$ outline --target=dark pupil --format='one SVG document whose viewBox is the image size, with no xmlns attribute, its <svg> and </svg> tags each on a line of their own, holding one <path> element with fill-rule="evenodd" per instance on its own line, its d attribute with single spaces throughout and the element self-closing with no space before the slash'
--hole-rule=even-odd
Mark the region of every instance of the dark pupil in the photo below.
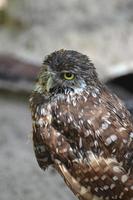
<svg viewBox="0 0 133 200">
<path fill-rule="evenodd" d="M 69 79 L 72 75 L 71 73 L 66 73 L 66 75 Z"/>
</svg>

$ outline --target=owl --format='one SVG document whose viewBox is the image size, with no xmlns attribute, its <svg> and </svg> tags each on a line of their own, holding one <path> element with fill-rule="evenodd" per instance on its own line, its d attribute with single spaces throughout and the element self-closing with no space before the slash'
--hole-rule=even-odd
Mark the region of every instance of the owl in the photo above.
<svg viewBox="0 0 133 200">
<path fill-rule="evenodd" d="M 95 67 L 91 61 L 87 56 L 72 50 L 58 50 L 46 57 L 41 68 L 36 84 L 30 99 L 30 105 L 32 114 L 33 134 L 33 145 L 38 164 L 44 170 L 52 165 L 64 179 L 65 182 L 77 197 L 79 200 L 133 200 L 133 121 L 131 116 L 119 98 L 110 92 L 99 80 Z"/>
</svg>

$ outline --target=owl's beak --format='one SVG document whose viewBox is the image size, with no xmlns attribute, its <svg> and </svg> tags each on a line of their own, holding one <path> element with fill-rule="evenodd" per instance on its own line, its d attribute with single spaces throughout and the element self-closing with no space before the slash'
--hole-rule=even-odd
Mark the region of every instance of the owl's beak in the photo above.
<svg viewBox="0 0 133 200">
<path fill-rule="evenodd" d="M 50 75 L 47 82 L 46 87 L 47 92 L 49 92 L 53 85 L 53 79 L 52 75 Z"/>
</svg>

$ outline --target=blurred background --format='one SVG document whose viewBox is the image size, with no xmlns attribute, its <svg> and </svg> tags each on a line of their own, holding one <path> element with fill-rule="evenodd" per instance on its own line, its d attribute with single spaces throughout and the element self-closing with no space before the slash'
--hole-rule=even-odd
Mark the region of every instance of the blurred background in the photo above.
<svg viewBox="0 0 133 200">
<path fill-rule="evenodd" d="M 65 185 L 61 177 L 51 169 L 45 172 L 41 171 L 36 162 L 32 146 L 31 123 L 30 113 L 28 99 L 38 72 L 40 66 L 45 56 L 53 51 L 63 48 L 66 49 L 72 49 L 87 54 L 93 61 L 96 66 L 98 72 L 101 79 L 113 91 L 124 101 L 129 110 L 133 113 L 133 21 L 133 0 L 100 0 L 89 0 L 85 1 L 77 0 L 69 0 L 65 1 L 59 0 L 0 0 L 0 128 L 0 184 L 0 200 L 47 200 L 52 199 L 56 200 L 60 199 L 65 200 L 71 199 L 76 199 L 69 189 Z"/>
</svg>

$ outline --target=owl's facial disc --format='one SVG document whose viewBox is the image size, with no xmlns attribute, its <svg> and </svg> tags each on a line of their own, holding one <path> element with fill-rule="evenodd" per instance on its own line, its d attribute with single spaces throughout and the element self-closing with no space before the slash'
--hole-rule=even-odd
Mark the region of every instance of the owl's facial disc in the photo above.
<svg viewBox="0 0 133 200">
<path fill-rule="evenodd" d="M 87 88 L 95 87 L 100 84 L 99 83 L 99 82 L 95 68 L 88 57 L 75 51 L 71 50 L 60 50 L 54 52 L 48 56 L 46 58 L 43 63 L 43 64 L 40 75 L 39 76 L 39 80 L 37 84 L 36 91 L 40 92 L 41 93 L 50 93 L 54 94 L 61 93 L 66 93 L 66 91 L 72 91 L 76 93 L 78 93 L 86 89 Z"/>
<path fill-rule="evenodd" d="M 85 84 L 84 80 L 82 80 L 81 76 L 80 78 L 74 73 L 70 71 L 64 71 L 66 70 L 59 72 L 52 73 L 54 72 L 50 73 L 50 75 L 48 79 L 47 78 L 46 87 L 46 91 L 50 93 L 66 93 L 70 91 L 72 92 L 72 91 L 77 93 L 78 92 L 81 90 L 85 89 L 86 84 Z"/>
</svg>

